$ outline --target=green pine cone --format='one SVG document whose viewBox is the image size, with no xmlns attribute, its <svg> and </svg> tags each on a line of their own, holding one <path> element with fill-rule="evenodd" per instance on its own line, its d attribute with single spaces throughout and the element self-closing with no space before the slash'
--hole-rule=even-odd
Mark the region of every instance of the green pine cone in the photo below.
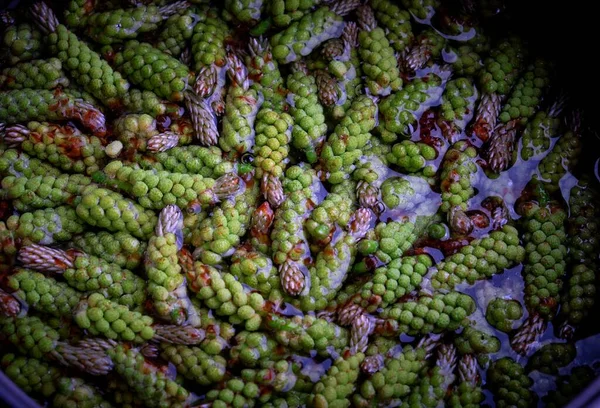
<svg viewBox="0 0 600 408">
<path fill-rule="evenodd" d="M 559 408 L 567 406 L 571 400 L 575 398 L 592 382 L 595 377 L 595 374 L 593 369 L 587 366 L 577 366 L 572 369 L 569 375 L 560 376 L 556 382 L 556 389 L 550 390 L 543 400 L 548 408 Z"/>
<path fill-rule="evenodd" d="M 193 58 L 195 71 L 197 72 L 203 67 L 207 67 L 213 65 L 223 68 L 226 64 L 226 57 L 225 40 L 230 34 L 227 24 L 217 17 L 209 17 L 204 21 L 200 21 L 194 26 L 193 33 L 191 40 L 191 50 Z"/>
<path fill-rule="evenodd" d="M 160 210 L 169 205 L 176 205 L 183 209 L 198 205 L 205 207 L 215 204 L 218 199 L 211 189 L 215 184 L 215 179 L 205 178 L 199 175 L 192 175 L 184 173 L 173 173 L 166 171 L 145 170 L 137 168 L 133 165 L 127 165 L 120 161 L 113 161 L 104 168 L 102 177 L 106 176 L 105 182 L 109 185 L 114 184 L 138 200 L 141 207 L 156 210 Z"/>
<path fill-rule="evenodd" d="M 36 176 L 50 176 L 57 177 L 61 175 L 60 170 L 34 157 L 30 157 L 27 153 L 13 149 L 7 149 L 0 152 L 0 176 L 4 177 L 9 176 L 32 178 Z"/>
<path fill-rule="evenodd" d="M 354 297 L 354 302 L 357 303 L 368 312 L 373 313 L 380 307 L 385 308 L 393 304 L 414 290 L 419 286 L 428 270 L 433 264 L 431 257 L 425 254 L 413 256 L 406 256 L 394 259 L 384 267 L 377 268 L 374 272 L 373 276 L 356 292 L 358 295 Z"/>
<path fill-rule="evenodd" d="M 385 157 L 389 163 L 397 165 L 403 172 L 414 173 L 422 170 L 427 167 L 433 170 L 433 166 L 426 163 L 435 159 L 438 155 L 438 154 L 435 148 L 427 144 L 420 142 L 415 142 L 408 140 L 404 140 L 399 143 L 394 144 L 391 148 L 391 151 L 385 155 Z"/>
<path fill-rule="evenodd" d="M 156 333 L 152 327 L 153 320 L 150 316 L 142 315 L 141 313 L 129 310 L 129 308 L 107 299 L 98 292 L 81 301 L 73 316 L 75 323 L 80 327 L 95 336 L 102 336 L 114 340 L 133 342 L 139 344 L 143 343 L 153 338 Z"/>
<path fill-rule="evenodd" d="M 253 148 L 255 156 L 256 178 L 260 179 L 266 174 L 271 174 L 275 177 L 282 178 L 288 161 L 289 145 L 291 138 L 291 129 L 294 122 L 291 116 L 286 113 L 279 113 L 273 109 L 263 107 L 258 113 L 255 124 L 255 128 L 256 134 Z"/>
<path fill-rule="evenodd" d="M 561 127 L 561 122 L 559 118 L 551 112 L 545 111 L 538 111 L 528 123 L 522 135 L 521 142 L 522 146 L 521 153 L 521 157 L 524 161 L 539 157 L 542 158 L 547 154 L 551 146 L 551 139 L 559 136 L 559 130 Z"/>
<path fill-rule="evenodd" d="M 340 35 L 344 25 L 342 17 L 334 13 L 327 7 L 321 7 L 310 13 L 305 15 L 299 20 L 292 23 L 284 30 L 272 36 L 270 41 L 273 52 L 273 56 L 280 64 L 284 64 L 296 61 L 303 57 L 308 55 L 320 44 L 332 38 L 338 37 Z"/>
<path fill-rule="evenodd" d="M 515 37 L 511 37 L 503 40 L 490 51 L 489 55 L 484 61 L 484 67 L 480 72 L 478 78 L 480 89 L 485 94 L 490 94 L 495 93 L 499 95 L 508 95 L 523 67 L 524 54 L 525 50 L 520 40 Z"/>
<path fill-rule="evenodd" d="M 39 158 L 66 172 L 73 173 L 82 173 L 90 175 L 99 170 L 106 158 L 106 155 L 102 139 L 95 136 L 89 136 L 81 133 L 73 127 L 56 125 L 43 122 L 29 122 L 25 138 L 21 144 L 22 150 L 28 154 Z"/>
<path fill-rule="evenodd" d="M 311 11 L 312 8 L 321 2 L 318 0 L 271 0 L 267 2 L 266 10 L 271 19 L 273 24 L 277 27 L 287 27 L 293 22 L 298 20 Z"/>
<path fill-rule="evenodd" d="M 431 278 L 431 282 L 434 289 L 450 289 L 465 281 L 472 285 L 478 280 L 489 278 L 527 259 L 527 251 L 519 243 L 519 236 L 517 231 L 513 226 L 506 225 L 500 230 L 493 231 L 488 235 L 471 241 L 468 245 L 464 246 L 456 253 L 446 258 L 436 265 L 436 271 Z"/>
<path fill-rule="evenodd" d="M 0 362 L 0 366 L 9 379 L 22 390 L 29 394 L 36 394 L 48 398 L 56 393 L 56 382 L 61 375 L 58 369 L 36 358 L 30 358 L 9 353 L 4 355 Z"/>
<path fill-rule="evenodd" d="M 168 171 L 174 173 L 187 173 L 191 175 L 198 175 L 203 177 L 216 179 L 221 176 L 234 171 L 234 163 L 225 159 L 223 151 L 217 146 L 206 147 L 195 145 L 188 146 L 178 146 L 166 151 L 142 157 L 138 163 L 145 169 L 151 169 Z"/>
<path fill-rule="evenodd" d="M 144 356 L 136 349 L 124 347 L 120 345 L 108 351 L 110 356 L 115 363 L 115 370 L 146 406 L 151 407 L 162 407 L 167 406 L 177 408 L 184 408 L 189 402 L 189 392 L 184 388 L 173 380 L 168 377 L 165 371 L 160 367 L 146 362 Z"/>
<path fill-rule="evenodd" d="M 115 67 L 135 84 L 146 90 L 152 91 L 158 96 L 173 102 L 183 102 L 185 91 L 189 89 L 193 83 L 194 78 L 188 67 L 178 60 L 146 43 L 141 43 L 137 41 L 128 41 L 123 50 L 115 55 L 114 61 Z"/>
<path fill-rule="evenodd" d="M 468 202 L 475 194 L 473 187 L 474 178 L 477 171 L 477 166 L 475 162 L 477 155 L 477 150 L 469 143 L 465 141 L 459 141 L 450 147 L 445 154 L 442 164 L 442 170 L 440 176 L 441 184 L 442 200 L 441 211 L 447 212 L 453 207 L 458 206 L 465 212 L 468 208 Z"/>
<path fill-rule="evenodd" d="M 543 93 L 547 87 L 550 79 L 549 66 L 544 60 L 539 59 L 530 65 L 516 83 L 506 103 L 505 103 L 499 116 L 500 121 L 506 123 L 512 120 L 519 120 L 519 123 L 524 124 L 534 115 L 541 100 Z"/>
<path fill-rule="evenodd" d="M 3 60 L 10 65 L 14 65 L 22 62 L 26 62 L 40 57 L 42 46 L 42 34 L 32 25 L 28 23 L 21 23 L 9 27 L 5 30 L 2 36 L 2 44 L 3 52 L 0 53 L 3 57 Z"/>
<path fill-rule="evenodd" d="M 498 407 L 504 407 L 517 406 L 525 408 L 537 406 L 537 395 L 530 389 L 534 382 L 525 373 L 524 368 L 510 357 L 504 357 L 493 362 L 488 369 L 487 374 L 487 382 L 489 387 L 494 395 L 494 401 Z"/>
<path fill-rule="evenodd" d="M 566 272 L 566 265 L 567 249 L 565 245 L 566 235 L 564 224 L 566 213 L 555 203 L 545 206 L 541 206 L 535 202 L 528 202 L 523 204 L 519 210 L 523 217 L 521 218 L 524 232 L 523 239 L 525 251 L 525 264 L 522 272 L 525 282 L 525 302 L 530 313 L 537 312 L 547 319 L 553 318 L 560 301 L 560 294 L 563 283 L 562 279 Z"/>
<path fill-rule="evenodd" d="M 95 12 L 85 17 L 85 32 L 95 42 L 102 45 L 117 43 L 136 38 L 141 34 L 148 32 L 155 31 L 163 20 L 163 14 L 158 6 L 151 5 L 147 6 L 141 5 L 137 7 L 124 9 L 120 8 L 102 12 Z"/>
<path fill-rule="evenodd" d="M 470 296 L 457 292 L 449 292 L 445 294 L 438 293 L 431 296 L 419 296 L 417 299 L 394 305 L 382 311 L 379 316 L 387 321 L 390 325 L 384 330 L 390 330 L 390 333 L 406 333 L 410 335 L 437 333 L 447 330 L 453 331 L 468 324 L 467 317 L 475 311 L 475 302 Z"/>
<path fill-rule="evenodd" d="M 311 163 L 315 162 L 317 158 L 316 148 L 321 143 L 325 136 L 327 129 L 325 122 L 324 110 L 318 99 L 317 88 L 315 80 L 313 76 L 307 75 L 301 71 L 296 71 L 287 76 L 287 84 L 292 102 L 290 108 L 290 113 L 294 120 L 294 125 L 292 131 L 292 145 L 305 153 L 307 160 Z"/>
<path fill-rule="evenodd" d="M 526 368 L 529 371 L 537 370 L 545 374 L 554 375 L 558 374 L 560 368 L 568 366 L 575 358 L 577 354 L 577 351 L 574 344 L 570 343 L 548 343 L 535 352 L 529 359 Z"/>
<path fill-rule="evenodd" d="M 47 245 L 57 242 L 62 242 L 71 240 L 74 235 L 83 233 L 85 226 L 74 209 L 64 206 L 59 207 L 43 209 L 11 216 L 7 219 L 6 224 L 9 230 L 14 232 L 15 236 L 21 239 L 23 244 L 35 243 Z"/>
<path fill-rule="evenodd" d="M 106 229 L 112 232 L 126 232 L 140 239 L 148 239 L 152 234 L 157 221 L 157 216 L 153 211 L 145 209 L 131 200 L 116 192 L 102 188 L 91 186 L 83 192 L 80 203 L 76 206 L 76 213 L 80 219 L 90 225 Z"/>
<path fill-rule="evenodd" d="M 39 318 L 35 316 L 28 316 L 13 318 L 0 316 L 0 339 L 1 339 L 11 344 L 20 352 L 38 360 L 52 352 L 56 348 L 59 337 L 58 332 L 48 326 Z"/>
<path fill-rule="evenodd" d="M 389 30 L 386 35 L 395 51 L 402 54 L 414 40 L 414 36 L 410 22 L 410 15 L 407 11 L 400 8 L 390 0 L 374 0 L 369 3 L 373 9 L 376 17 L 383 27 Z"/>
<path fill-rule="evenodd" d="M 111 404 L 105 400 L 102 394 L 96 386 L 90 385 L 84 380 L 80 378 L 62 377 L 57 383 L 58 392 L 54 397 L 52 403 L 54 407 L 66 407 L 89 408 L 112 408 Z"/>
<path fill-rule="evenodd" d="M 52 315 L 58 317 L 67 316 L 71 316 L 74 310 L 80 301 L 82 294 L 75 290 L 65 283 L 57 281 L 40 273 L 24 269 L 22 269 L 10 276 L 8 283 L 8 287 L 21 299 L 26 302 L 28 306 L 40 312 Z"/>
<path fill-rule="evenodd" d="M 516 300 L 511 299 L 495 298 L 488 305 L 486 311 L 486 319 L 489 324 L 501 331 L 507 333 L 517 328 L 518 327 L 517 322 L 523 317 L 523 309 L 520 303 Z"/>
<path fill-rule="evenodd" d="M 454 339 L 454 344 L 457 350 L 461 354 L 487 354 L 499 352 L 501 346 L 500 341 L 496 336 L 474 328 L 472 327 L 465 327 L 462 333 Z"/>
<path fill-rule="evenodd" d="M 36 60 L 29 62 L 22 62 L 10 67 L 4 68 L 0 73 L 0 89 L 22 89 L 26 88 L 37 89 L 53 89 L 59 87 L 69 87 L 69 81 L 62 69 L 62 63 L 56 58 L 50 58 L 46 60 Z"/>
<path fill-rule="evenodd" d="M 165 360 L 170 362 L 176 367 L 178 374 L 203 386 L 207 386 L 221 382 L 225 376 L 227 364 L 225 359 L 220 356 L 211 356 L 206 353 L 199 347 L 161 343 L 160 348 L 160 356 Z"/>
<path fill-rule="evenodd" d="M 358 353 L 348 357 L 340 357 L 336 359 L 325 375 L 315 385 L 309 398 L 309 404 L 312 406 L 349 406 L 351 396 L 357 387 L 357 382 L 360 372 L 360 365 L 365 356 L 363 353 Z"/>
<path fill-rule="evenodd" d="M 146 242 L 142 241 L 126 232 L 120 232 L 112 233 L 105 231 L 100 231 L 96 232 L 88 232 L 77 236 L 72 240 L 72 244 L 86 253 L 103 259 L 107 262 L 129 270 L 135 270 L 141 263 L 147 246 Z"/>
<path fill-rule="evenodd" d="M 410 82 L 400 90 L 384 98 L 379 105 L 380 112 L 383 117 L 377 129 L 378 129 L 385 143 L 393 143 L 399 138 L 404 139 L 408 139 L 418 127 L 418 120 L 422 113 L 433 103 L 438 100 L 442 93 L 442 77 L 432 73 L 423 78 L 416 78 Z"/>
<path fill-rule="evenodd" d="M 274 338 L 282 345 L 296 351 L 310 352 L 312 350 L 316 350 L 317 354 L 324 356 L 330 356 L 330 350 L 339 353 L 349 345 L 350 335 L 348 330 L 328 321 L 310 315 L 289 317 L 278 316 L 274 314 L 270 314 L 266 320 L 267 327 L 272 333 Z"/>
<path fill-rule="evenodd" d="M 187 8 L 169 17 L 162 26 L 162 30 L 158 33 L 155 47 L 164 52 L 175 57 L 179 57 L 193 35 L 195 25 L 200 21 L 204 21 L 209 18 L 217 18 L 218 12 L 215 8 L 210 8 L 206 5 L 199 5 L 201 6 Z"/>
<path fill-rule="evenodd" d="M 55 31 L 49 34 L 47 38 L 50 53 L 56 56 L 62 63 L 64 68 L 83 89 L 91 94 L 108 107 L 114 107 L 118 105 L 129 89 L 130 84 L 103 59 L 85 43 L 79 39 L 63 25 L 59 24 Z"/>
<path fill-rule="evenodd" d="M 377 107 L 371 98 L 364 96 L 360 96 L 353 101 L 345 116 L 335 128 L 333 133 L 329 136 L 321 151 L 320 158 L 325 170 L 329 173 L 328 181 L 332 184 L 337 184 L 343 181 L 354 169 L 355 164 L 363 154 L 363 149 L 369 142 L 371 138 L 371 130 L 375 129 Z"/>
<path fill-rule="evenodd" d="M 87 186 L 91 184 L 91 179 L 80 174 L 61 174 L 57 177 L 53 176 L 33 176 L 32 178 L 8 176 L 1 180 L 2 187 L 7 192 L 8 198 L 13 199 L 13 207 L 19 211 L 23 212 L 41 208 L 50 208 L 57 207 L 61 205 L 76 205 L 82 192 Z"/>
<path fill-rule="evenodd" d="M 361 30 L 358 36 L 359 46 L 358 50 L 362 61 L 362 69 L 367 78 L 366 85 L 372 95 L 387 95 L 391 92 L 401 90 L 403 82 L 400 73 L 397 60 L 389 40 L 386 36 L 384 29 L 379 26 L 371 30 Z"/>
</svg>

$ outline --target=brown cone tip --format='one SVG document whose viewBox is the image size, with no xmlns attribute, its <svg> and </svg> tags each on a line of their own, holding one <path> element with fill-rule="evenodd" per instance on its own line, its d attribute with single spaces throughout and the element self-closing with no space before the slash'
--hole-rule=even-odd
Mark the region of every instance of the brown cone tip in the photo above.
<svg viewBox="0 0 600 408">
<path fill-rule="evenodd" d="M 546 328 L 546 321 L 540 315 L 536 314 L 529 317 L 518 330 L 514 336 L 510 341 L 511 346 L 518 354 L 525 356 L 530 354 L 539 344 L 538 340 L 545 330 Z"/>
<path fill-rule="evenodd" d="M 236 54 L 232 52 L 227 53 L 228 68 L 227 73 L 234 86 L 239 86 L 246 90 L 249 86 L 248 77 L 248 73 L 247 69 L 245 65 L 242 61 L 240 57 Z"/>
<path fill-rule="evenodd" d="M 16 147 L 20 145 L 24 141 L 25 141 L 31 132 L 26 126 L 20 125 L 11 125 L 13 126 L 6 127 L 4 131 L 4 142 L 10 147 Z"/>
<path fill-rule="evenodd" d="M 213 94 L 217 85 L 218 81 L 218 73 L 216 68 L 213 64 L 209 66 L 204 66 L 198 71 L 196 79 L 193 89 L 197 96 L 201 98 L 205 98 Z"/>
<path fill-rule="evenodd" d="M 105 350 L 90 349 L 86 349 L 70 345 L 66 343 L 59 342 L 56 347 L 50 354 L 62 364 L 69 367 L 75 367 L 86 373 L 99 376 L 108 374 L 113 369 L 114 365 L 113 361 L 107 354 Z"/>
<path fill-rule="evenodd" d="M 61 273 L 67 269 L 73 267 L 74 258 L 65 251 L 37 244 L 33 244 L 21 248 L 18 255 L 18 259 L 23 265 L 26 268 L 44 272 Z"/>
<path fill-rule="evenodd" d="M 0 289 L 0 316 L 11 317 L 15 317 L 20 314 L 22 308 L 20 302 L 15 297 L 8 293 Z"/>
<path fill-rule="evenodd" d="M 181 210 L 178 206 L 174 205 L 166 205 L 160 213 L 158 218 L 158 222 L 156 226 L 155 233 L 158 236 L 163 236 L 168 233 L 175 234 L 177 235 L 183 228 L 183 214 Z"/>
<path fill-rule="evenodd" d="M 229 198 L 231 198 L 240 193 L 245 189 L 245 184 L 242 178 L 235 173 L 231 172 L 223 175 L 216 180 L 214 185 L 211 190 L 219 200 L 223 200 Z"/>
<path fill-rule="evenodd" d="M 373 11 L 371 7 L 367 5 L 362 6 L 357 8 L 356 12 L 358 19 L 358 25 L 362 31 L 371 31 L 377 27 L 377 22 Z"/>
<path fill-rule="evenodd" d="M 458 364 L 458 373 L 460 382 L 468 382 L 475 386 L 478 383 L 477 362 L 474 356 L 470 354 L 465 354 L 461 359 Z"/>
<path fill-rule="evenodd" d="M 29 10 L 33 18 L 34 22 L 45 35 L 55 32 L 59 24 L 59 22 L 55 14 L 49 6 L 45 2 L 41 1 L 32 5 Z"/>
<path fill-rule="evenodd" d="M 157 324 L 153 326 L 155 333 L 154 339 L 174 344 L 191 345 L 195 345 L 201 343 L 205 337 L 205 332 L 204 330 L 187 325 L 186 326 L 166 325 Z"/>
<path fill-rule="evenodd" d="M 379 371 L 384 367 L 385 363 L 384 357 L 378 353 L 377 355 L 367 356 L 361 364 L 361 371 L 365 373 L 370 375 L 375 373 Z"/>
<path fill-rule="evenodd" d="M 269 173 L 265 173 L 261 181 L 261 189 L 265 198 L 273 208 L 278 208 L 282 204 L 285 199 L 285 197 L 282 184 L 280 179 Z"/>
<path fill-rule="evenodd" d="M 163 152 L 173 148 L 177 146 L 179 142 L 179 136 L 176 132 L 167 131 L 151 137 L 147 142 L 147 148 L 149 152 L 156 153 Z"/>
<path fill-rule="evenodd" d="M 191 6 L 187 1 L 183 0 L 181 1 L 177 1 L 159 8 L 159 12 L 163 19 L 166 19 L 171 16 Z"/>
<path fill-rule="evenodd" d="M 250 38 L 249 45 L 249 50 L 250 54 L 254 57 L 258 57 L 262 56 L 266 53 L 269 48 L 268 40 L 262 37 L 257 38 L 255 37 Z"/>
<path fill-rule="evenodd" d="M 217 119 L 212 109 L 205 100 L 201 99 L 191 92 L 187 92 L 185 100 L 186 108 L 188 110 L 194 131 L 195 136 L 203 146 L 212 146 L 217 144 L 218 138 Z"/>
<path fill-rule="evenodd" d="M 280 277 L 282 286 L 287 293 L 292 296 L 297 296 L 301 293 L 305 286 L 305 277 L 304 275 L 298 266 L 294 261 L 287 259 L 280 267 Z"/>
</svg>

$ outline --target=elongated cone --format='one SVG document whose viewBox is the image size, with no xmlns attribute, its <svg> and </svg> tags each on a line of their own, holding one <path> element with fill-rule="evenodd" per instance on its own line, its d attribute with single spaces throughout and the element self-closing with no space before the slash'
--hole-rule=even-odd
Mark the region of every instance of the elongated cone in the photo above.
<svg viewBox="0 0 600 408">
<path fill-rule="evenodd" d="M 213 146 L 217 144 L 218 138 L 217 120 L 214 111 L 207 101 L 200 98 L 196 95 L 190 92 L 187 92 L 185 98 L 185 104 L 191 119 L 195 136 L 203 146 Z"/>
<path fill-rule="evenodd" d="M 261 189 L 263 193 L 265 199 L 270 203 L 273 208 L 278 208 L 283 202 L 285 198 L 281 181 L 279 178 L 270 173 L 265 173 L 262 178 L 261 183 Z"/>
<path fill-rule="evenodd" d="M 365 357 L 365 358 L 361 365 L 361 371 L 369 375 L 371 375 L 379 371 L 383 368 L 385 364 L 385 360 L 383 356 L 379 354 L 374 355 L 370 356 Z"/>
<path fill-rule="evenodd" d="M 196 80 L 193 87 L 194 91 L 198 97 L 202 98 L 206 98 L 213 94 L 215 90 L 218 83 L 218 74 L 217 69 L 215 65 L 209 65 L 201 68 L 197 74 Z"/>
<path fill-rule="evenodd" d="M 287 259 L 280 267 L 281 284 L 283 288 L 289 295 L 293 296 L 297 296 L 301 293 L 304 288 L 306 284 L 306 278 L 298 266 L 293 260 Z"/>
<path fill-rule="evenodd" d="M 528 318 L 518 330 L 514 336 L 510 341 L 511 347 L 518 353 L 525 356 L 528 355 L 539 345 L 538 340 L 546 329 L 547 323 L 540 315 L 534 314 Z"/>
<path fill-rule="evenodd" d="M 448 213 L 448 223 L 453 231 L 461 235 L 468 235 L 473 229 L 473 224 L 471 220 L 462 209 L 458 206 L 453 206 Z"/>
<path fill-rule="evenodd" d="M 477 137 L 484 142 L 488 140 L 499 115 L 502 103 L 502 97 L 495 93 L 490 93 L 492 94 L 484 93 L 478 107 L 472 130 Z"/>
<path fill-rule="evenodd" d="M 516 140 L 517 126 L 518 121 L 514 120 L 499 126 L 495 129 L 490 139 L 485 152 L 488 162 L 489 168 L 496 173 L 498 173 L 506 169 L 511 162 Z"/>
<path fill-rule="evenodd" d="M 174 132 L 168 131 L 153 136 L 148 139 L 147 144 L 147 150 L 153 153 L 157 153 L 166 151 L 177 146 L 179 142 L 179 135 Z"/>
<path fill-rule="evenodd" d="M 379 189 L 365 181 L 362 180 L 357 183 L 357 190 L 356 192 L 360 207 L 375 209 L 377 205 L 379 197 Z"/>
<path fill-rule="evenodd" d="M 157 324 L 152 327 L 155 331 L 154 339 L 165 342 L 186 345 L 195 345 L 201 343 L 206 337 L 204 329 L 193 327 L 189 325 L 183 326 L 167 325 Z"/>
<path fill-rule="evenodd" d="M 105 375 L 112 371 L 114 364 L 111 358 L 106 353 L 104 350 L 100 350 L 88 349 L 70 345 L 62 342 L 58 342 L 56 348 L 51 352 L 52 356 L 62 364 L 69 367 L 75 367 L 84 372 L 94 375 Z"/>
<path fill-rule="evenodd" d="M 73 262 L 75 257 L 73 251 L 66 251 L 36 244 L 32 244 L 22 248 L 19 252 L 18 259 L 26 268 L 32 269 L 48 273 L 62 273 L 69 268 L 73 268 Z"/>
<path fill-rule="evenodd" d="M 351 351 L 354 355 L 358 352 L 364 352 L 368 345 L 368 340 L 369 336 L 373 331 L 375 327 L 374 321 L 373 317 L 366 314 L 361 314 L 353 323 L 351 329 L 351 336 L 350 343 Z"/>
<path fill-rule="evenodd" d="M 16 298 L 10 294 L 0 289 L 0 316 L 13 317 L 17 316 L 21 311 L 22 307 L 20 302 Z"/>
</svg>

